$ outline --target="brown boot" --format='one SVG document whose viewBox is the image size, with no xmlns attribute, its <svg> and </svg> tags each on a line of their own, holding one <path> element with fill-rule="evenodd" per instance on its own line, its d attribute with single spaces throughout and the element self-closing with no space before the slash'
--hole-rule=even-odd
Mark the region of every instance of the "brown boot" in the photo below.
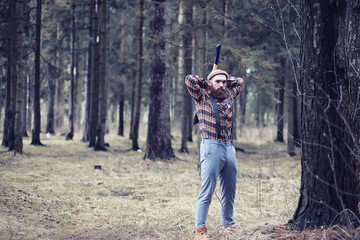
<svg viewBox="0 0 360 240">
<path fill-rule="evenodd" d="M 195 229 L 194 236 L 194 240 L 211 240 L 211 239 L 207 237 L 207 230 L 205 226 L 200 226 L 202 227 L 198 227 Z"/>
</svg>

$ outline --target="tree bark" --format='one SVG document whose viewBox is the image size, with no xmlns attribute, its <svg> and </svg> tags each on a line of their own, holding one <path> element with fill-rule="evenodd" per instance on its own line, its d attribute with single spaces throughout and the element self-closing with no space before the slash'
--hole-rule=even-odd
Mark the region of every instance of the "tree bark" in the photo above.
<svg viewBox="0 0 360 240">
<path fill-rule="evenodd" d="M 171 10 L 168 2 L 165 0 L 161 2 L 154 1 L 154 17 L 151 24 L 154 40 L 151 68 L 150 102 L 149 108 L 148 127 L 145 158 L 155 161 L 156 159 L 165 160 L 170 159 L 175 157 L 171 143 L 170 120 L 170 78 L 165 65 L 166 47 L 166 39 L 170 32 L 170 16 Z"/>
<path fill-rule="evenodd" d="M 42 4 L 42 0 L 37 0 L 36 9 L 36 25 L 35 48 L 35 69 L 34 92 L 34 104 L 33 102 L 34 110 L 34 124 L 32 132 L 32 138 L 31 145 L 43 145 L 40 140 L 41 124 L 40 101 L 40 67 L 41 35 L 41 18 Z"/>
<path fill-rule="evenodd" d="M 92 72 L 93 42 L 94 42 L 93 35 L 94 37 L 93 28 L 93 16 L 94 12 L 93 1 L 89 1 L 90 16 L 89 31 L 89 40 L 88 44 L 87 61 L 87 70 L 85 100 L 85 125 L 82 140 L 84 142 L 88 142 L 90 138 L 90 130 L 91 114 L 90 116 L 91 110 L 91 86 Z"/>
<path fill-rule="evenodd" d="M 322 226 L 343 225 L 350 228 L 358 225 L 358 221 L 353 221 L 354 217 L 359 218 L 358 200 L 356 188 L 358 187 L 357 176 L 358 165 L 360 160 L 359 154 L 359 137 L 360 115 L 356 107 L 359 102 L 359 59 L 356 50 L 360 33 L 359 27 L 360 22 L 359 1 L 355 0 L 347 1 L 323 1 L 317 2 L 303 1 L 301 12 L 301 64 L 302 116 L 302 171 L 300 195 L 298 206 L 288 227 L 299 230 L 317 228 Z"/>
<path fill-rule="evenodd" d="M 141 103 L 142 80 L 142 73 L 143 69 L 142 68 L 143 62 L 142 58 L 143 58 L 143 35 L 144 13 L 144 0 L 139 0 L 139 12 L 138 38 L 138 52 L 137 67 L 137 71 L 134 90 L 135 90 L 134 100 L 133 105 L 134 103 L 134 107 L 133 122 L 131 127 L 132 129 L 131 133 L 132 145 L 132 150 L 136 151 L 139 149 L 138 140 L 140 119 Z"/>
<path fill-rule="evenodd" d="M 192 6 L 193 2 L 189 1 L 185 1 L 184 4 L 185 29 L 182 36 L 183 40 L 184 55 L 183 60 L 184 58 L 184 75 L 191 74 L 192 68 L 192 60 L 191 56 L 192 50 L 192 35 L 193 17 L 192 15 L 193 11 Z M 182 85 L 183 99 L 182 104 L 181 131 L 182 135 L 181 142 L 181 147 L 180 152 L 188 152 L 187 142 L 189 139 L 189 130 L 188 125 L 189 127 L 189 119 L 192 120 L 191 102 L 191 98 L 188 92 L 184 83 Z M 192 121 L 190 121 L 190 124 L 192 124 Z M 189 115 L 191 116 L 190 119 Z"/>
<path fill-rule="evenodd" d="M 184 47 L 183 38 L 182 36 L 179 40 L 178 56 L 177 58 L 178 76 L 180 76 L 176 78 L 174 89 L 174 119 L 182 119 L 182 103 L 183 99 L 184 71 L 184 53 L 183 45 Z M 180 0 L 179 3 L 178 25 L 183 25 L 184 19 L 184 0 Z M 174 125 L 178 126 L 178 121 L 174 121 L 173 124 Z"/>
<path fill-rule="evenodd" d="M 106 66 L 107 56 L 106 52 L 107 48 L 107 4 L 106 0 L 101 0 L 99 5 L 100 17 L 100 66 L 99 89 L 99 113 L 97 129 L 97 141 L 94 149 L 97 150 L 106 151 L 105 142 L 106 121 L 107 117 L 107 109 L 106 76 L 106 72 L 107 64 Z"/>
<path fill-rule="evenodd" d="M 99 104 L 98 105 L 99 95 L 99 75 L 100 77 L 99 68 L 99 45 L 98 41 L 99 35 L 99 28 L 98 24 L 99 20 L 98 12 L 97 10 L 98 6 L 97 0 L 93 0 L 93 14 L 92 18 L 93 30 L 93 35 L 92 58 L 91 89 L 91 96 L 90 119 L 90 130 L 89 147 L 94 147 L 96 143 L 96 132 L 98 120 Z"/>
<path fill-rule="evenodd" d="M 284 103 L 285 99 L 284 97 L 285 79 L 284 68 L 286 60 L 284 56 L 280 58 L 281 66 L 277 68 L 277 82 L 278 94 L 276 106 L 277 119 L 276 121 L 277 129 L 277 133 L 275 141 L 280 142 L 284 142 Z"/>
<path fill-rule="evenodd" d="M 121 65 L 120 78 L 119 89 L 119 93 L 118 106 L 119 110 L 118 115 L 119 113 L 118 126 L 118 133 L 116 133 L 120 136 L 124 136 L 124 105 L 125 97 L 124 82 L 126 81 L 126 77 L 125 73 L 126 71 L 124 65 L 126 61 L 124 55 L 125 57 L 126 43 L 126 26 L 125 22 L 126 22 L 127 11 L 123 9 L 121 13 L 121 22 L 120 20 L 121 27 L 121 31 L 120 36 L 121 34 L 120 40 L 121 38 L 120 51 L 120 56 L 122 56 Z"/>
<path fill-rule="evenodd" d="M 75 19 L 75 0 L 73 0 L 72 3 L 72 35 L 71 40 L 72 38 L 71 45 L 71 67 L 70 72 L 71 76 L 70 83 L 69 102 L 68 107 L 68 129 L 67 133 L 65 137 L 66 140 L 72 140 L 74 135 L 74 111 L 75 105 L 74 107 L 75 89 L 75 77 L 74 73 L 75 63 L 75 44 L 76 40 Z"/>
<path fill-rule="evenodd" d="M 17 13 L 18 18 L 17 31 L 16 38 L 17 36 L 17 62 L 16 66 L 17 70 L 16 92 L 15 113 L 15 118 L 14 131 L 15 135 L 14 142 L 14 150 L 16 153 L 23 154 L 23 140 L 22 142 L 23 134 L 23 126 L 22 117 L 21 113 L 22 113 L 23 89 L 23 85 L 22 87 L 24 77 L 23 60 L 22 56 L 23 50 L 22 44 L 23 40 L 22 36 L 24 27 L 24 0 L 18 0 L 18 15 Z"/>
<path fill-rule="evenodd" d="M 118 104 L 119 108 L 119 120 L 118 133 L 116 133 L 120 136 L 124 136 L 124 89 L 124 84 L 120 83 L 119 86 L 121 90 L 119 91 L 121 91 L 119 95 L 119 100 Z"/>
<path fill-rule="evenodd" d="M 7 87 L 6 112 L 4 124 L 4 129 L 3 146 L 8 147 L 9 151 L 14 150 L 14 143 L 15 137 L 14 133 L 15 117 L 15 111 L 16 87 L 17 73 L 16 69 L 17 59 L 17 24 L 17 11 L 16 9 L 17 5 L 17 1 L 10 1 L 9 11 L 10 13 L 10 21 L 8 30 L 9 38 L 8 66 Z"/>
<path fill-rule="evenodd" d="M 52 76 L 49 76 L 48 83 L 48 103 L 47 116 L 47 120 L 46 133 L 53 134 L 55 134 L 55 130 L 54 126 L 55 126 L 54 114 L 55 96 L 56 87 L 55 85 L 55 81 Z"/>
<path fill-rule="evenodd" d="M 33 102 L 34 110 L 34 124 L 32 132 L 32 138 L 31 145 L 43 145 L 40 140 L 41 124 L 40 101 L 40 62 L 41 40 L 41 18 L 42 4 L 42 0 L 37 0 L 36 9 L 36 25 L 35 48 L 35 68 L 34 91 L 34 104 Z"/>
</svg>

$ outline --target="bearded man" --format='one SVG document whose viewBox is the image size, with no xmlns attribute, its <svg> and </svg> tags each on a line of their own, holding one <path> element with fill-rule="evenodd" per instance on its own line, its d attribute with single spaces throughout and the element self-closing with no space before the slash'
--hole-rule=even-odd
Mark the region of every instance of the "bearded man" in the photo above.
<svg viewBox="0 0 360 240">
<path fill-rule="evenodd" d="M 207 236 L 207 230 L 205 226 L 209 208 L 218 178 L 220 179 L 221 195 L 221 211 L 220 215 L 221 225 L 226 228 L 234 223 L 233 218 L 233 214 L 237 175 L 238 170 L 235 150 L 232 144 L 233 103 L 235 99 L 239 94 L 244 84 L 243 79 L 229 76 L 227 72 L 219 69 L 211 72 L 208 76 L 206 81 L 196 75 L 188 75 L 185 79 L 186 86 L 195 103 L 196 109 L 196 114 L 199 124 L 201 138 L 200 151 L 201 181 L 201 187 L 199 196 L 196 204 L 195 219 L 195 226 L 194 239 L 199 240 L 210 240 Z"/>
</svg>

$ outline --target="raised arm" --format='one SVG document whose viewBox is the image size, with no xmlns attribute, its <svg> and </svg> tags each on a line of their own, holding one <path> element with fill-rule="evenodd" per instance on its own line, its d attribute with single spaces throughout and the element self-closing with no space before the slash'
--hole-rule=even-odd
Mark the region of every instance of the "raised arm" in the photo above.
<svg viewBox="0 0 360 240">
<path fill-rule="evenodd" d="M 228 81 L 227 85 L 230 96 L 234 99 L 238 96 L 244 85 L 244 80 L 242 78 L 230 76 L 228 80 Z"/>
<path fill-rule="evenodd" d="M 187 75 L 185 79 L 185 83 L 190 94 L 195 101 L 199 101 L 201 97 L 202 93 L 201 88 L 205 88 L 207 87 L 207 83 L 201 78 L 200 78 L 196 75 Z"/>
</svg>

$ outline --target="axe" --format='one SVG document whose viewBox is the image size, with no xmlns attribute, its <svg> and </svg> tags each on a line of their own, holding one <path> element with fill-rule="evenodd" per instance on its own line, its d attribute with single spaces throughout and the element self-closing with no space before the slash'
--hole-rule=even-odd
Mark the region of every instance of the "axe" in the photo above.
<svg viewBox="0 0 360 240">
<path fill-rule="evenodd" d="M 219 58 L 220 56 L 221 44 L 217 44 L 216 47 L 215 59 L 214 62 L 212 71 L 217 70 L 218 66 Z"/>
</svg>

